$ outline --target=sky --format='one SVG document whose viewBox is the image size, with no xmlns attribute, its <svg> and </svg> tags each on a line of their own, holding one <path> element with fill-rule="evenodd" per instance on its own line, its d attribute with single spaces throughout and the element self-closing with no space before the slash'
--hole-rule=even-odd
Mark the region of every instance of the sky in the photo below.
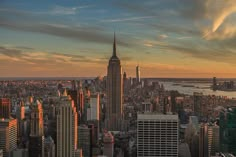
<svg viewBox="0 0 236 157">
<path fill-rule="evenodd" d="M 141 77 L 202 78 L 210 78 L 214 76 L 224 78 L 236 78 L 236 0 L 230 0 L 117 0 L 42 0 L 38 1 L 20 0 L 0 0 L 0 77 L 83 77 L 106 76 L 108 61 L 112 54 L 113 34 L 116 33 L 117 46 L 117 53 L 121 61 L 122 67 L 129 77 L 135 76 L 135 67 L 139 64 L 141 71 Z"/>
</svg>

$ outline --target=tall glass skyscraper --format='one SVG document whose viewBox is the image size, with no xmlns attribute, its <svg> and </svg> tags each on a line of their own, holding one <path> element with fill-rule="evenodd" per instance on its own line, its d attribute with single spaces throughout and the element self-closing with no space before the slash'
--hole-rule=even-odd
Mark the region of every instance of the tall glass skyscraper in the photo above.
<svg viewBox="0 0 236 157">
<path fill-rule="evenodd" d="M 232 154 L 236 155 L 236 133 L 236 108 L 231 109 L 231 108 L 226 111 L 221 113 L 220 116 L 220 151 L 228 153 L 232 153 Z"/>
</svg>

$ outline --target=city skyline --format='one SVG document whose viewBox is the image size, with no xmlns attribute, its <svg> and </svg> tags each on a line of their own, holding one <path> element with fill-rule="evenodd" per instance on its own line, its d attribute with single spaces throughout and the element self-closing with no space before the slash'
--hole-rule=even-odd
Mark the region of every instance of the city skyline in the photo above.
<svg viewBox="0 0 236 157">
<path fill-rule="evenodd" d="M 117 52 L 121 60 L 122 67 L 128 76 L 135 77 L 135 66 L 140 65 L 141 73 L 141 77 L 169 77 L 210 78 L 214 76 L 226 78 L 236 78 L 235 68 L 236 50 L 235 44 L 236 34 L 236 22 L 235 24 L 236 0 L 230 0 L 226 1 L 222 0 L 215 1 L 213 0 L 161 0 L 157 1 L 153 0 L 143 1 L 110 1 L 104 0 L 97 2 L 91 0 L 81 1 L 74 1 L 70 0 L 30 2 L 25 0 L 19 2 L 15 0 L 11 1 L 4 0 L 0 2 L 0 33 L 2 38 L 0 38 L 0 61 L 1 77 L 94 77 L 100 75 L 105 77 L 108 60 L 112 51 L 113 33 L 115 30 L 117 41 Z"/>
</svg>

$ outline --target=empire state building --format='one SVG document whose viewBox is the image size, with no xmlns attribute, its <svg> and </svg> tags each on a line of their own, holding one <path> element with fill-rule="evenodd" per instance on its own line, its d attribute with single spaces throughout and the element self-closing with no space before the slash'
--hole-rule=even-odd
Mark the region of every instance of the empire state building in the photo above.
<svg viewBox="0 0 236 157">
<path fill-rule="evenodd" d="M 123 85 L 122 72 L 122 68 L 120 63 L 120 59 L 117 57 L 116 50 L 116 40 L 115 35 L 114 33 L 113 53 L 113 54 L 109 61 L 107 73 L 107 94 L 106 113 L 106 128 L 110 131 L 117 131 L 121 130 L 121 125 L 123 117 Z"/>
</svg>

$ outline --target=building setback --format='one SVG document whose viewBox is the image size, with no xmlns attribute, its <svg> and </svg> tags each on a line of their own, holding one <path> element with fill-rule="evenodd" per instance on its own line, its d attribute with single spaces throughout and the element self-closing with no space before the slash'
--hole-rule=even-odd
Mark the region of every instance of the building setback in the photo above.
<svg viewBox="0 0 236 157">
<path fill-rule="evenodd" d="M 113 54 L 109 61 L 109 63 L 107 73 L 107 94 L 106 113 L 106 120 L 105 124 L 107 129 L 111 131 L 118 131 L 122 128 L 121 127 L 123 116 L 123 85 L 122 70 L 120 60 L 117 56 L 116 53 L 116 41 L 115 36 L 114 34 L 113 53 Z"/>
</svg>

